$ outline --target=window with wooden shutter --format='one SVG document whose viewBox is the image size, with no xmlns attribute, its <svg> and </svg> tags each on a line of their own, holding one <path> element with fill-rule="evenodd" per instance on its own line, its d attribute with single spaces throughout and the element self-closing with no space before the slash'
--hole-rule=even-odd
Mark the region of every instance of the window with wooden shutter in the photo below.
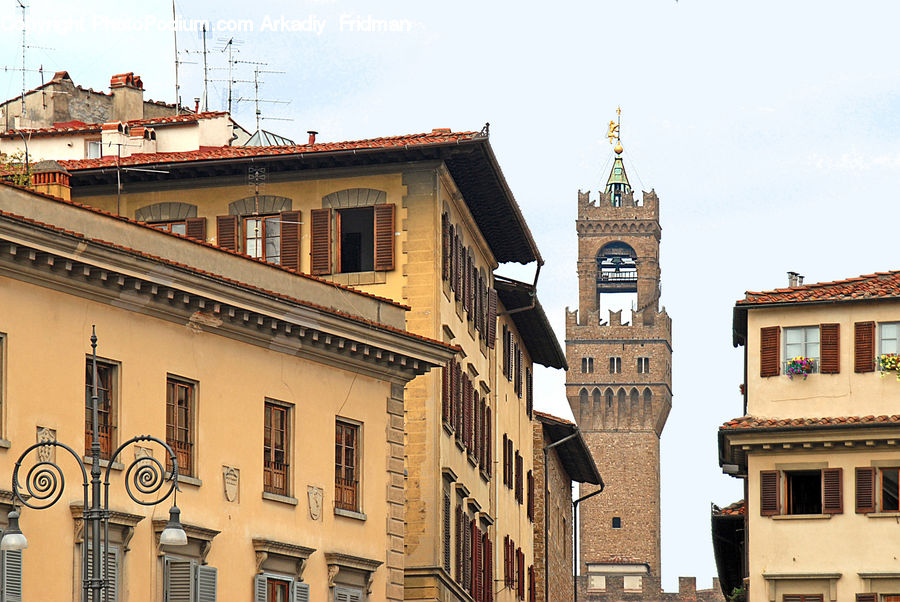
<svg viewBox="0 0 900 602">
<path fill-rule="evenodd" d="M 301 226 L 301 211 L 286 211 L 281 213 L 279 218 L 281 223 L 280 250 L 280 264 L 284 267 L 296 271 L 300 271 L 300 248 Z"/>
<path fill-rule="evenodd" d="M 463 582 L 463 542 L 464 538 L 463 529 L 463 510 L 461 504 L 458 503 L 456 509 L 456 564 L 456 581 L 461 585 Z"/>
<path fill-rule="evenodd" d="M 239 221 L 237 215 L 225 215 L 216 217 L 217 233 L 217 246 L 236 252 L 239 251 L 238 246 L 239 239 L 238 234 Z"/>
<path fill-rule="evenodd" d="M 23 598 L 22 591 L 22 550 L 0 551 L 0 577 L 2 577 L 2 583 L 0 583 L 0 590 L 3 602 L 22 602 Z"/>
<path fill-rule="evenodd" d="M 443 510 L 443 566 L 449 575 L 451 568 L 451 497 L 449 491 L 444 491 Z"/>
<path fill-rule="evenodd" d="M 463 515 L 464 531 L 464 542 L 463 559 L 464 569 L 463 586 L 466 591 L 471 593 L 472 589 L 472 567 L 471 563 L 472 553 L 472 523 L 470 518 L 465 514 Z"/>
<path fill-rule="evenodd" d="M 779 350 L 780 330 L 778 326 L 766 327 L 760 330 L 760 376 L 765 377 L 778 376 L 780 372 L 779 361 Z"/>
<path fill-rule="evenodd" d="M 531 420 L 533 412 L 533 376 L 530 368 L 525 368 L 525 383 L 526 405 L 526 411 L 527 415 Z"/>
<path fill-rule="evenodd" d="M 482 535 L 482 556 L 483 574 L 483 598 L 484 602 L 493 602 L 493 566 L 492 543 L 486 530 Z"/>
<path fill-rule="evenodd" d="M 485 442 L 485 469 L 488 475 L 492 475 L 493 444 L 492 441 L 492 414 L 491 407 L 486 407 L 485 427 L 486 431 Z"/>
<path fill-rule="evenodd" d="M 470 403 L 472 394 L 471 383 L 467 374 L 463 373 L 462 378 L 463 400 L 462 404 L 463 414 L 463 419 L 461 431 L 462 437 L 461 441 L 466 448 L 469 444 L 469 434 L 471 415 L 471 410 Z"/>
<path fill-rule="evenodd" d="M 528 569 L 528 598 L 529 602 L 536 602 L 535 579 L 535 570 L 532 564 Z"/>
<path fill-rule="evenodd" d="M 458 441 L 462 442 L 463 438 L 463 430 L 465 421 L 464 412 L 464 391 L 462 370 L 459 363 L 454 363 L 454 377 L 456 385 L 456 389 L 454 403 L 456 420 L 455 421 L 455 436 Z"/>
<path fill-rule="evenodd" d="M 186 228 L 186 236 L 193 239 L 205 242 L 206 240 L 206 218 L 202 217 L 197 217 L 193 218 L 188 218 L 185 220 Z"/>
<path fill-rule="evenodd" d="M 507 478 L 508 474 L 507 469 L 507 436 L 504 432 L 502 440 L 502 457 L 503 471 L 502 480 L 504 485 L 507 485 L 508 480 Z"/>
<path fill-rule="evenodd" d="M 217 569 L 206 565 L 194 565 L 195 570 L 197 593 L 197 602 L 216 602 L 217 598 Z"/>
<path fill-rule="evenodd" d="M 486 416 L 486 406 L 485 399 L 482 395 L 479 406 L 479 422 L 477 453 L 476 455 L 478 463 L 484 469 L 486 462 Z"/>
<path fill-rule="evenodd" d="M 503 356 L 501 360 L 503 376 L 509 380 L 510 364 L 509 365 L 510 351 L 510 345 L 511 341 L 510 337 L 510 333 L 506 325 L 502 325 L 502 347 Z"/>
<path fill-rule="evenodd" d="M 331 208 L 310 210 L 310 272 L 315 275 L 324 275 L 332 273 L 331 260 Z"/>
<path fill-rule="evenodd" d="M 293 602 L 310 602 L 310 588 L 309 584 L 305 583 L 301 583 L 294 581 L 293 585 L 293 589 L 294 593 Z"/>
<path fill-rule="evenodd" d="M 451 405 L 450 402 L 450 370 L 451 370 L 449 363 L 441 368 L 442 392 L 442 417 L 445 424 L 450 424 L 451 411 L 450 410 Z"/>
<path fill-rule="evenodd" d="M 508 487 L 513 490 L 514 487 L 514 445 L 512 440 L 508 438 L 507 442 L 508 456 Z"/>
<path fill-rule="evenodd" d="M 166 557 L 165 562 L 164 587 L 164 598 L 165 602 L 195 602 L 193 594 L 194 586 L 192 561 Z"/>
<path fill-rule="evenodd" d="M 873 372 L 875 369 L 875 323 L 871 321 L 867 322 L 856 322 L 854 325 L 854 368 L 856 373 L 862 373 Z"/>
<path fill-rule="evenodd" d="M 823 485 L 823 497 L 822 512 L 825 514 L 838 514 L 843 512 L 842 495 L 842 468 L 827 468 L 822 471 Z"/>
<path fill-rule="evenodd" d="M 355 512 L 359 510 L 359 457 L 361 446 L 359 425 L 337 420 L 335 424 L 335 507 Z"/>
<path fill-rule="evenodd" d="M 856 513 L 871 513 L 876 511 L 875 502 L 875 467 L 857 467 L 855 470 L 855 505 Z"/>
<path fill-rule="evenodd" d="M 523 388 L 523 383 L 522 379 L 523 375 L 523 354 L 521 348 L 516 344 L 515 369 L 515 390 L 519 398 L 522 398 Z"/>
<path fill-rule="evenodd" d="M 463 270 L 463 307 L 467 316 L 467 320 L 471 320 L 472 283 L 471 281 L 472 271 L 471 263 L 472 259 L 471 252 L 467 246 L 463 251 L 463 260 L 462 264 Z"/>
<path fill-rule="evenodd" d="M 820 339 L 821 343 L 820 354 L 820 373 L 825 374 L 836 374 L 840 372 L 840 324 L 834 323 L 820 325 Z"/>
<path fill-rule="evenodd" d="M 510 569 L 509 552 L 509 537 L 507 534 L 504 538 L 504 582 L 507 587 L 510 582 L 510 574 L 509 567 Z"/>
<path fill-rule="evenodd" d="M 394 249 L 395 227 L 395 204 L 375 205 L 375 253 L 374 270 L 379 271 L 388 271 L 394 269 Z"/>
<path fill-rule="evenodd" d="M 494 349 L 496 344 L 497 322 L 497 303 L 498 299 L 496 291 L 492 288 L 488 288 L 487 313 L 487 343 L 489 348 Z"/>
<path fill-rule="evenodd" d="M 515 497 L 519 504 L 523 504 L 524 498 L 523 492 L 524 490 L 523 482 L 524 477 L 523 472 L 523 458 L 517 450 L 515 453 Z"/>
<path fill-rule="evenodd" d="M 451 246 L 450 239 L 451 237 L 450 222 L 448 213 L 444 212 L 441 216 L 442 248 L 442 280 L 448 281 L 450 277 L 450 254 Z"/>
<path fill-rule="evenodd" d="M 471 560 L 471 572 L 472 574 L 470 591 L 477 602 L 480 602 L 481 575 L 480 574 L 480 546 L 481 542 L 480 531 L 475 520 L 471 524 L 471 537 L 472 541 Z"/>
<path fill-rule="evenodd" d="M 764 516 L 770 516 L 779 514 L 779 475 L 778 471 L 760 471 L 760 513 Z"/>
<path fill-rule="evenodd" d="M 878 602 L 878 593 L 856 593 L 856 602 Z"/>
<path fill-rule="evenodd" d="M 455 289 L 457 302 L 462 302 L 463 298 L 463 279 L 464 271 L 463 250 L 462 239 L 459 235 L 459 230 L 457 227 L 456 248 L 455 256 L 456 260 L 456 272 L 454 276 L 456 284 Z"/>
<path fill-rule="evenodd" d="M 105 559 L 101 558 L 103 565 L 101 572 L 106 582 L 106 595 L 97 598 L 98 602 L 117 602 L 119 598 L 119 549 L 115 546 L 109 546 L 107 550 Z M 88 545 L 87 579 L 94 579 L 93 563 L 91 562 L 93 547 Z M 94 600 L 92 591 L 87 596 L 87 601 L 91 602 Z M 5 602 L 9 598 L 0 597 Z"/>
<path fill-rule="evenodd" d="M 530 469 L 527 474 L 527 515 L 530 521 L 534 521 L 535 483 L 532 471 Z"/>
<path fill-rule="evenodd" d="M 524 553 L 521 548 L 517 548 L 516 551 L 517 564 L 516 568 L 517 582 L 517 594 L 520 599 L 525 600 L 525 562 Z"/>
<path fill-rule="evenodd" d="M 357 588 L 350 588 L 342 586 L 334 586 L 334 602 L 363 602 L 363 591 Z"/>
<path fill-rule="evenodd" d="M 267 401 L 264 405 L 264 491 L 281 495 L 289 495 L 290 445 L 290 407 L 283 404 Z"/>
</svg>

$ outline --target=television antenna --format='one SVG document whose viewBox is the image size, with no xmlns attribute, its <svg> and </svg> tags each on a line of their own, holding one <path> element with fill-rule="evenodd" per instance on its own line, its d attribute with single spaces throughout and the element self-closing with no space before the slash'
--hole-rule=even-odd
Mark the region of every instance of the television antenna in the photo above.
<svg viewBox="0 0 900 602">
<path fill-rule="evenodd" d="M 2 67 L 3 71 L 8 72 L 20 72 L 22 76 L 21 87 L 21 108 L 20 119 L 24 122 L 26 114 L 26 101 L 25 96 L 27 91 L 26 82 L 26 73 L 40 73 L 43 85 L 43 70 L 42 66 L 38 69 L 28 69 L 26 66 L 26 55 L 28 49 L 54 50 L 52 48 L 28 45 L 27 43 L 26 10 L 29 7 L 21 0 L 16 0 L 19 9 L 21 9 L 22 23 L 22 31 L 21 54 L 22 52 L 21 66 L 17 67 L 6 66 Z"/>
<path fill-rule="evenodd" d="M 279 104 L 289 104 L 291 101 L 276 99 L 263 99 L 259 98 L 259 87 L 261 83 L 259 75 L 262 73 L 279 74 L 284 74 L 284 71 L 270 70 L 263 70 L 259 69 L 259 65 L 265 65 L 265 63 L 242 61 L 237 61 L 254 64 L 254 78 L 252 82 L 254 85 L 254 98 L 249 98 L 239 97 L 235 102 L 245 102 L 254 101 L 256 124 L 256 130 L 259 131 L 260 127 L 260 121 L 264 119 L 289 121 L 289 118 L 273 118 L 275 117 L 264 118 L 261 116 L 260 103 Z"/>
<path fill-rule="evenodd" d="M 240 49 L 235 47 L 243 44 L 243 42 L 232 37 L 227 39 L 223 38 L 218 39 L 224 44 L 220 51 L 227 52 L 227 66 L 228 76 L 227 80 L 228 86 L 227 110 L 230 115 L 232 111 L 233 84 L 238 82 L 234 81 L 233 72 L 234 66 L 237 61 L 234 57 L 234 53 L 238 53 Z M 212 80 L 215 81 L 224 81 L 222 80 Z"/>
</svg>

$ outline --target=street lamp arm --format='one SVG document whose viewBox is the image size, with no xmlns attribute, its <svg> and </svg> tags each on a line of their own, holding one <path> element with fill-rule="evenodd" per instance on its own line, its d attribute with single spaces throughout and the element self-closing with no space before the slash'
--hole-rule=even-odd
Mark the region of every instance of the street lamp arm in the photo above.
<svg viewBox="0 0 900 602">
<path fill-rule="evenodd" d="M 56 463 L 49 460 L 41 460 L 29 468 L 25 476 L 24 493 L 22 484 L 19 480 L 19 472 L 26 457 L 33 451 L 43 448 L 50 449 L 56 447 L 66 450 L 75 460 L 82 474 L 84 488 L 89 484 L 88 474 L 78 453 L 72 448 L 64 443 L 57 441 L 44 441 L 32 445 L 23 452 L 16 462 L 13 472 L 12 479 L 13 493 L 16 500 L 25 506 L 34 509 L 43 509 L 53 506 L 60 498 L 65 487 L 65 478 L 61 468 Z M 33 502 L 38 499 L 38 503 Z"/>
<path fill-rule="evenodd" d="M 140 435 L 132 438 L 120 445 L 111 456 L 107 465 L 103 483 L 104 487 L 107 491 L 110 483 L 110 476 L 113 464 L 123 450 L 133 444 L 145 442 L 152 442 L 162 446 L 172 464 L 172 470 L 168 478 L 162 462 L 151 455 L 147 455 L 137 458 L 129 464 L 125 471 L 125 485 L 126 491 L 131 499 L 140 505 L 151 506 L 158 504 L 169 497 L 177 486 L 178 468 L 176 453 L 167 443 L 156 437 L 148 435 Z M 159 492 L 163 487 L 166 481 L 170 481 L 168 488 L 162 496 L 150 501 L 146 501 L 138 497 L 135 492 L 142 496 L 148 496 Z"/>
</svg>

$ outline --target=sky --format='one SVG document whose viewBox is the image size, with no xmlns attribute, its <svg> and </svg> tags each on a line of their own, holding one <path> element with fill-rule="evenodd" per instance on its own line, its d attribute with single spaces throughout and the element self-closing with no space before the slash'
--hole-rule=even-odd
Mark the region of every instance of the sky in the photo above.
<svg viewBox="0 0 900 602">
<path fill-rule="evenodd" d="M 710 503 L 725 505 L 742 497 L 740 482 L 722 474 L 717 463 L 716 430 L 723 421 L 741 414 L 742 351 L 731 346 L 731 309 L 745 291 L 786 287 L 788 270 L 804 274 L 807 284 L 897 268 L 897 184 L 900 179 L 900 36 L 896 35 L 900 4 L 894 2 L 807 0 L 635 0 L 543 3 L 310 0 L 245 2 L 197 0 L 177 4 L 181 58 L 181 99 L 188 106 L 203 93 L 201 19 L 216 29 L 208 37 L 210 79 L 227 79 L 224 42 L 235 38 L 236 78 L 253 80 L 254 60 L 264 72 L 260 98 L 290 103 L 263 103 L 263 127 L 303 143 L 312 128 L 323 142 L 425 132 L 441 127 L 475 131 L 490 121 L 491 144 L 546 261 L 538 286 L 539 297 L 561 341 L 564 337 L 564 309 L 577 307 L 575 215 L 578 189 L 595 191 L 605 183 L 612 154 L 605 127 L 620 105 L 626 167 L 636 190 L 656 190 L 661 202 L 662 303 L 673 320 L 673 408 L 661 440 L 663 586 L 674 592 L 678 575 L 696 575 L 699 587 L 709 587 L 715 568 L 710 539 Z M 131 71 L 142 76 L 147 97 L 172 102 L 175 92 L 171 1 L 141 2 L 28 0 L 27 69 L 67 70 L 78 85 L 106 91 L 112 74 Z M 21 66 L 21 16 L 16 0 L 0 0 L 0 97 L 9 98 L 21 93 L 21 72 L 1 69 Z M 535 374 L 536 408 L 570 418 L 562 371 L 539 369 Z M 209 109 L 224 109 L 228 91 L 222 81 L 212 81 L 208 93 Z M 256 129 L 252 102 L 235 102 L 234 117 L 250 131 Z M 232 98 L 253 98 L 252 84 L 240 83 Z M 25 72 L 28 89 L 40 83 L 41 73 Z M 534 270 L 511 270 L 527 278 Z"/>
</svg>

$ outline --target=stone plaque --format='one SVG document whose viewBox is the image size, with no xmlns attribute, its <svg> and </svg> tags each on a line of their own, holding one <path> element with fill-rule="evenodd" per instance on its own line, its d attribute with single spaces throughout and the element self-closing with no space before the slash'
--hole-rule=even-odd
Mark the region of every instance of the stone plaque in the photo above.
<svg viewBox="0 0 900 602">
<path fill-rule="evenodd" d="M 55 446 L 42 446 L 36 449 L 39 462 L 55 462 L 56 450 Z M 53 441 L 56 441 L 56 431 L 53 429 L 37 426 L 36 442 L 41 443 Z"/>
<path fill-rule="evenodd" d="M 308 486 L 308 493 L 309 513 L 312 520 L 317 521 L 321 519 L 321 515 L 323 502 L 323 489 L 319 487 Z"/>
<path fill-rule="evenodd" d="M 143 447 L 135 444 L 134 449 L 134 456 L 135 462 L 144 458 L 153 458 L 153 452 L 151 448 Z"/>
<path fill-rule="evenodd" d="M 239 493 L 240 473 L 239 469 L 233 467 L 222 465 L 223 472 L 224 494 L 227 501 L 232 502 L 239 502 Z"/>
</svg>

